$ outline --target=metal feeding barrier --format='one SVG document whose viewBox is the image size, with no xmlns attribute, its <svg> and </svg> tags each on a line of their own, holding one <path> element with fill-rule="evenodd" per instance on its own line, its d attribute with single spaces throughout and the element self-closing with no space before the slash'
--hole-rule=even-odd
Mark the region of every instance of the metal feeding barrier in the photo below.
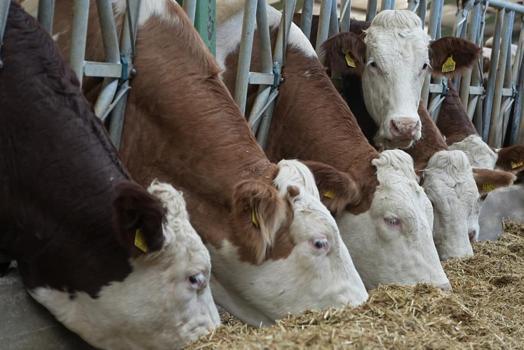
<svg viewBox="0 0 524 350">
<path fill-rule="evenodd" d="M 524 76 L 523 61 L 524 27 L 523 22 L 524 6 L 501 0 L 467 0 L 457 13 L 453 32 L 454 36 L 465 38 L 482 47 L 486 43 L 484 32 L 488 9 L 496 11 L 496 20 L 489 73 L 485 80 L 482 56 L 472 68 L 465 71 L 460 78 L 455 78 L 455 84 L 459 87 L 460 97 L 480 135 L 493 147 L 500 147 L 507 143 L 512 144 L 524 142 Z M 248 84 L 262 84 L 254 107 L 249 113 L 249 122 L 260 144 L 264 147 L 271 118 L 272 105 L 278 93 L 278 79 L 282 65 L 275 57 L 271 57 L 270 43 L 267 42 L 267 22 L 260 13 L 264 13 L 261 4 L 267 2 L 260 0 L 246 0 L 241 47 L 239 55 L 239 63 L 235 98 L 244 113 Z M 351 18 L 351 0 L 322 0 L 320 4 L 316 41 L 312 43 L 317 51 L 323 42 L 336 33 L 349 30 Z M 418 14 L 432 39 L 439 39 L 442 35 L 442 24 L 444 0 L 409 0 L 407 9 Z M 428 77 L 424 84 L 421 96 L 428 103 L 428 108 L 434 119 L 438 114 L 439 108 L 447 93 L 447 79 Z M 255 22 L 255 12 L 258 31 L 263 48 L 261 58 L 264 63 L 263 73 L 249 72 L 249 68 Z M 301 7 L 300 28 L 309 39 L 311 35 L 314 4 L 314 0 L 304 0 Z M 289 31 L 288 20 L 295 11 L 294 2 L 283 0 L 284 10 L 280 30 Z M 517 43 L 517 50 L 513 60 L 511 54 L 512 34 L 516 20 L 522 27 Z M 372 20 L 379 10 L 378 0 L 367 1 L 366 20 Z M 380 10 L 395 8 L 395 0 L 381 0 Z M 271 70 L 273 70 L 273 85 L 271 85 Z M 275 49 L 280 49 L 281 42 L 276 44 Z M 265 112 L 261 118 L 261 108 Z"/>
</svg>

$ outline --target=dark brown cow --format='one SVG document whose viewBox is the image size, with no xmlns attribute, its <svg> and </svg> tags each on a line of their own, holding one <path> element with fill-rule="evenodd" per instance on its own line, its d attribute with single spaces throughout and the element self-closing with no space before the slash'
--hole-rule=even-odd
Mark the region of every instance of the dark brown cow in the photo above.
<svg viewBox="0 0 524 350">
<path fill-rule="evenodd" d="M 56 318 L 96 347 L 118 349 L 125 349 L 131 346 L 152 349 L 179 347 L 214 328 L 220 322 L 207 282 L 210 265 L 209 254 L 189 223 L 182 196 L 168 184 L 154 183 L 150 188 L 151 195 L 132 181 L 121 163 L 103 127 L 94 115 L 89 104 L 83 96 L 74 73 L 63 61 L 52 39 L 34 19 L 13 2 L 10 8 L 1 55 L 5 65 L 0 71 L 0 170 L 0 219 L 3 229 L 0 235 L 0 250 L 15 258 L 25 285 L 32 296 L 52 312 Z"/>
<path fill-rule="evenodd" d="M 294 157 L 324 162 L 346 173 L 357 192 L 347 200 L 345 211 L 343 201 L 337 201 L 337 194 L 332 191 L 337 188 L 338 182 L 326 176 L 325 167 L 314 163 L 309 164 L 315 174 L 317 182 L 325 200 L 338 213 L 337 220 L 346 244 L 367 287 L 372 289 L 381 283 L 394 283 L 411 284 L 423 281 L 450 288 L 431 238 L 432 213 L 429 200 L 417 183 L 411 159 L 405 152 L 398 150 L 387 151 L 380 154 L 367 142 L 351 112 L 333 86 L 308 41 L 297 27 L 292 26 L 289 35 L 289 42 L 280 93 L 275 108 L 266 152 L 271 158 Z M 217 61 L 225 68 L 223 79 L 230 90 L 234 88 L 242 13 L 235 13 L 217 27 Z M 271 7 L 267 7 L 269 21 L 275 37 L 275 28 L 280 19 L 280 13 Z M 260 69 L 259 42 L 255 39 L 254 46 L 252 70 Z M 252 92 L 249 97 L 252 102 Z"/>
<path fill-rule="evenodd" d="M 210 250 L 213 266 L 212 286 L 215 299 L 230 312 L 252 325 L 268 324 L 285 315 L 309 309 L 360 303 L 366 300 L 367 294 L 341 238 L 334 220 L 321 202 L 312 174 L 304 164 L 294 160 L 284 160 L 276 164 L 270 162 L 253 137 L 247 124 L 218 75 L 219 68 L 180 6 L 171 1 L 142 1 L 135 64 L 137 72 L 127 107 L 121 152 L 124 162 L 139 182 L 145 183 L 154 178 L 169 180 L 182 189 L 187 200 L 191 221 Z M 100 57 L 101 43 L 96 38 L 96 29 L 89 33 L 88 55 L 92 58 Z M 69 1 L 59 1 L 58 23 L 63 23 L 68 13 Z M 117 13 L 123 13 L 125 1 L 117 1 Z M 337 177 L 338 172 L 332 169 L 332 176 Z M 345 178 L 339 175 L 343 188 Z M 95 20 L 89 27 L 97 28 Z"/>
</svg>

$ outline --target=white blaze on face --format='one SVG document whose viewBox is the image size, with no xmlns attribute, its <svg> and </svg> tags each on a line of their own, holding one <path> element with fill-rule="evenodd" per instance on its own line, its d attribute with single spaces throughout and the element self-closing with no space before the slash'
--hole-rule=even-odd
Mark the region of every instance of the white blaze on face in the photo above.
<svg viewBox="0 0 524 350">
<path fill-rule="evenodd" d="M 497 159 L 497 155 L 495 151 L 487 144 L 483 141 L 481 137 L 477 135 L 470 135 L 461 141 L 452 144 L 449 147 L 450 150 L 458 150 L 463 151 L 466 155 L 472 167 L 477 168 L 494 169 Z"/>
<path fill-rule="evenodd" d="M 423 82 L 429 67 L 428 47 L 430 38 L 422 29 L 421 22 L 417 15 L 409 11 L 386 10 L 379 13 L 375 18 L 366 33 L 364 41 L 366 45 L 366 63 L 362 77 L 363 94 L 366 107 L 379 129 L 374 141 L 385 148 L 406 147 L 421 137 L 421 124 L 417 111 Z"/>
<path fill-rule="evenodd" d="M 102 288 L 97 299 L 94 299 L 84 292 L 76 293 L 76 297 L 71 299 L 68 293 L 44 287 L 40 287 L 30 291 L 31 295 L 52 312 L 59 321 L 96 347 L 107 349 L 158 349 L 179 348 L 207 333 L 220 324 L 218 312 L 213 300 L 208 282 L 211 268 L 209 254 L 197 233 L 190 224 L 182 195 L 169 185 L 155 182 L 150 186 L 149 191 L 160 199 L 167 210 L 166 222 L 163 227 L 165 239 L 164 247 L 160 251 L 147 254 L 131 260 L 132 272 L 121 282 L 114 282 Z"/>
<path fill-rule="evenodd" d="M 346 247 L 343 242 L 333 217 L 321 202 L 312 173 L 304 164 L 293 160 L 284 160 L 279 163 L 279 172 L 273 183 L 282 197 L 286 196 L 288 186 L 295 186 L 300 190 L 300 194 L 291 200 L 293 215 L 290 231 L 294 247 L 290 255 L 283 259 L 263 261 L 259 266 L 240 261 L 237 248 L 227 241 L 223 241 L 220 248 L 209 247 L 213 260 L 213 275 L 212 284 L 213 294 L 217 303 L 245 322 L 255 326 L 268 325 L 290 313 L 294 314 L 310 309 L 320 309 L 348 305 L 358 305 L 366 301 L 368 296 L 365 288 L 356 270 Z"/>
<path fill-rule="evenodd" d="M 479 204 L 480 196 L 473 175 L 471 166 L 466 156 L 462 151 L 454 150 L 450 151 L 441 151 L 434 154 L 429 161 L 424 173 L 424 179 L 423 186 L 433 204 L 435 221 L 434 226 L 434 238 L 437 249 L 442 260 L 455 257 L 465 257 L 472 256 L 473 252 L 469 238 L 469 234 L 478 235 Z"/>
<path fill-rule="evenodd" d="M 413 161 L 409 155 L 399 150 L 383 151 L 378 159 L 373 160 L 373 164 L 377 169 L 377 176 L 379 183 L 369 210 L 358 215 L 354 215 L 346 211 L 337 221 L 344 241 L 365 284 L 368 289 L 375 288 L 380 284 L 398 284 L 411 285 L 421 282 L 429 283 L 447 290 L 450 286 L 439 260 L 432 237 L 432 225 L 433 217 L 431 204 L 423 190 L 418 184 L 413 168 Z"/>
</svg>

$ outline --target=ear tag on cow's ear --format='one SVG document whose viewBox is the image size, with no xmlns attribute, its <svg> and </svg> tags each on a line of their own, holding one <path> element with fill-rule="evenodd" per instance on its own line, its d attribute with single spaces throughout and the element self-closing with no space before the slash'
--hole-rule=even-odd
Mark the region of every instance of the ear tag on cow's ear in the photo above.
<svg viewBox="0 0 524 350">
<path fill-rule="evenodd" d="M 141 229 L 136 229 L 135 234 L 134 245 L 140 250 L 145 253 L 147 253 L 148 249 L 147 245 L 146 243 Z"/>
<path fill-rule="evenodd" d="M 330 199 L 334 199 L 335 197 L 335 193 L 332 191 L 328 190 L 323 193 L 323 197 Z"/>
<path fill-rule="evenodd" d="M 521 162 L 511 162 L 511 168 L 514 169 L 520 168 L 520 167 L 524 166 L 524 161 L 519 161 Z"/>
<path fill-rule="evenodd" d="M 257 213 L 255 208 L 253 208 L 251 212 L 251 221 L 253 225 L 257 228 L 259 228 L 260 227 L 259 222 L 257 218 Z"/>
<path fill-rule="evenodd" d="M 482 185 L 482 191 L 483 193 L 487 193 L 492 191 L 495 190 L 496 186 L 494 184 L 490 183 L 486 183 Z"/>
<path fill-rule="evenodd" d="M 346 51 L 345 54 L 345 60 L 348 67 L 356 68 L 356 64 L 354 60 L 350 54 L 350 53 Z"/>
<path fill-rule="evenodd" d="M 456 62 L 454 61 L 452 56 L 449 56 L 443 64 L 442 67 L 442 73 L 447 73 L 455 71 L 456 67 Z"/>
</svg>

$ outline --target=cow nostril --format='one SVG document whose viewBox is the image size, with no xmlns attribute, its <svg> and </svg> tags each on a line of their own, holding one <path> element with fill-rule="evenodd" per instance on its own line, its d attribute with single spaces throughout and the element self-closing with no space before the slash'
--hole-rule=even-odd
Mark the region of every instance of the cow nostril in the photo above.
<svg viewBox="0 0 524 350">
<path fill-rule="evenodd" d="M 471 230 L 473 231 L 469 231 L 468 234 L 470 242 L 472 243 L 476 241 L 476 230 Z"/>
</svg>

